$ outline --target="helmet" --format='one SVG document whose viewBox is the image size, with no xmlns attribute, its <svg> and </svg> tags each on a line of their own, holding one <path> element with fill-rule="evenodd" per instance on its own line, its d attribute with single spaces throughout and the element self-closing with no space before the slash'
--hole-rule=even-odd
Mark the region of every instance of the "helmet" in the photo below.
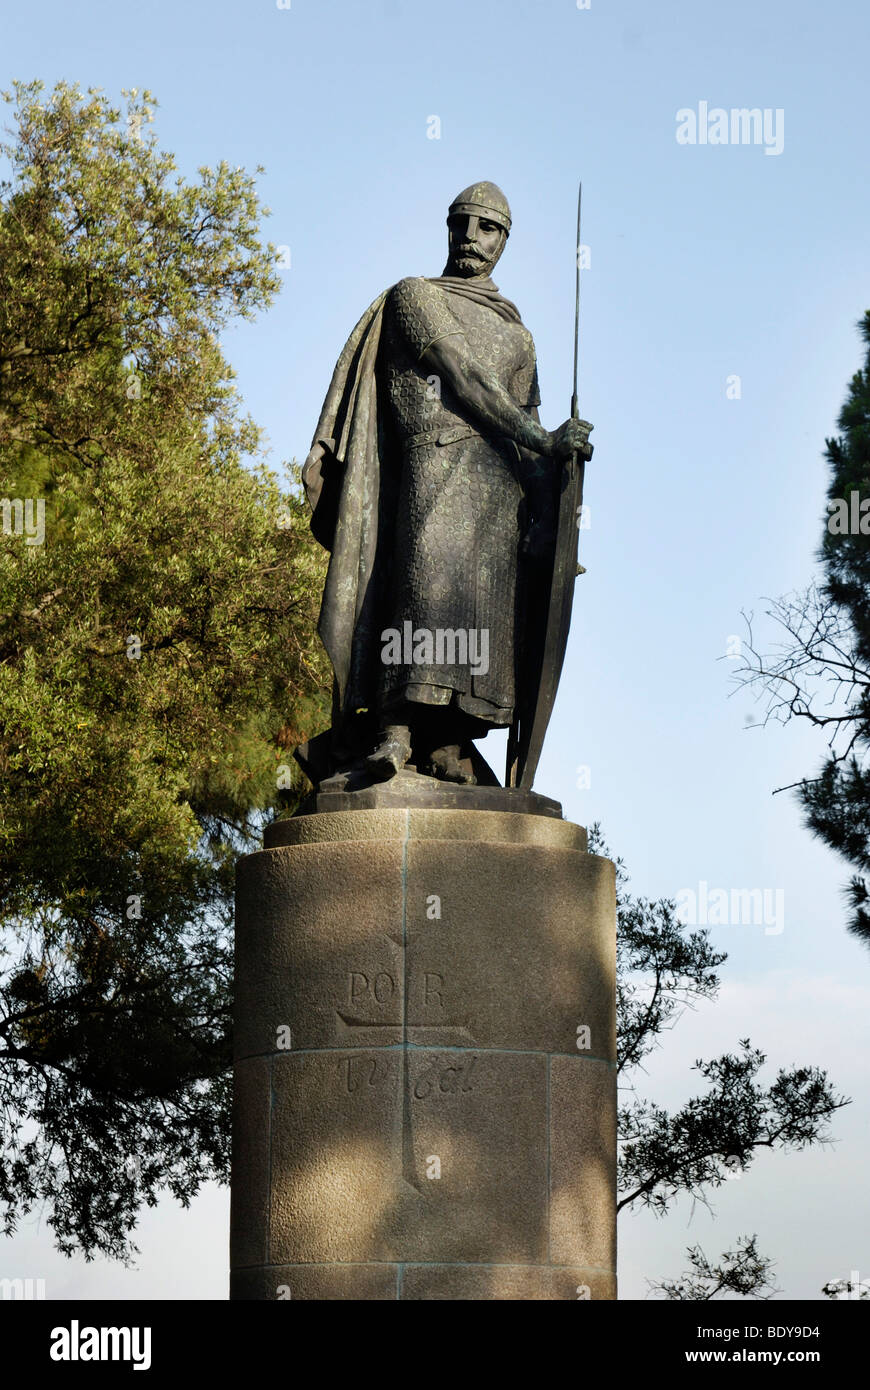
<svg viewBox="0 0 870 1390">
<path fill-rule="evenodd" d="M 486 217 L 501 226 L 509 235 L 511 224 L 510 210 L 506 197 L 493 182 L 480 182 L 470 186 L 459 193 L 450 206 L 448 215 L 463 213 Z"/>
</svg>

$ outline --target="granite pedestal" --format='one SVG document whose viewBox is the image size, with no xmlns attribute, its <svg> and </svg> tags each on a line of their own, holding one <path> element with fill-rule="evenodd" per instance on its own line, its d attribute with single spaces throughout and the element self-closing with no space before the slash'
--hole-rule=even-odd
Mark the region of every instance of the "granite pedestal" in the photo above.
<svg viewBox="0 0 870 1390">
<path fill-rule="evenodd" d="M 551 814 L 393 807 L 314 813 L 278 822 L 268 829 L 264 849 L 239 861 L 237 880 L 234 1123 L 232 1183 L 231 1296 L 235 1299 L 614 1299 L 616 1138 L 614 873 L 610 861 L 586 853 L 585 831 Z"/>
</svg>

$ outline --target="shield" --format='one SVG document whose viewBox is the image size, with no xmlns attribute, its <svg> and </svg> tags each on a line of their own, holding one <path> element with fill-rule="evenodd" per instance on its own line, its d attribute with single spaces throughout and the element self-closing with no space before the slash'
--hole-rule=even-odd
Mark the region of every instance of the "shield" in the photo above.
<svg viewBox="0 0 870 1390">
<path fill-rule="evenodd" d="M 510 732 L 507 758 L 506 785 L 528 789 L 532 786 L 560 679 L 570 626 L 575 578 L 582 570 L 577 563 L 578 530 L 586 462 L 575 453 L 562 465 L 555 546 L 551 566 L 541 566 L 542 573 L 529 572 L 525 591 L 526 639 L 518 682 L 517 718 Z M 535 624 L 535 615 L 546 614 L 543 625 Z"/>
</svg>

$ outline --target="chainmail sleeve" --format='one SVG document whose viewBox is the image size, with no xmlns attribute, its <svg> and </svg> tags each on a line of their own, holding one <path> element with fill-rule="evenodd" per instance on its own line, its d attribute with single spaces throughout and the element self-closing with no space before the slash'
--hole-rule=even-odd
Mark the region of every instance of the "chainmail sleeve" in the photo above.
<svg viewBox="0 0 870 1390">
<path fill-rule="evenodd" d="M 525 341 L 519 363 L 512 377 L 510 389 L 512 397 L 522 406 L 529 409 L 540 406 L 541 400 L 539 388 L 535 348 L 531 334 L 525 331 Z"/>
<path fill-rule="evenodd" d="M 442 290 L 419 277 L 410 277 L 401 281 L 390 291 L 387 301 L 387 312 L 391 317 L 393 329 L 404 343 L 414 361 L 419 361 L 426 349 L 442 338 L 453 336 L 464 336 L 462 328 L 448 306 L 447 297 Z"/>
</svg>

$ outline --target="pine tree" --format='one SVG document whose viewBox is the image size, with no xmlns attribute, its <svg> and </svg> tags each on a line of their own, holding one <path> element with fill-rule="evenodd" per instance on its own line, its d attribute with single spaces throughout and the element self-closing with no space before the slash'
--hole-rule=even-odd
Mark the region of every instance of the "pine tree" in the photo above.
<svg viewBox="0 0 870 1390">
<path fill-rule="evenodd" d="M 870 767 L 865 766 L 870 748 L 870 310 L 859 325 L 868 350 L 864 366 L 853 377 L 837 423 L 842 435 L 826 440 L 826 457 L 830 467 L 828 498 L 831 515 L 824 537 L 821 557 L 826 570 L 825 595 L 849 626 L 849 667 L 855 683 L 849 694 L 847 752 L 832 752 L 818 777 L 803 783 L 800 793 L 809 826 L 857 870 L 848 886 L 851 930 L 870 945 Z M 850 526 L 858 519 L 858 532 L 833 529 L 836 507 L 849 512 Z M 857 494 L 858 512 L 854 508 L 853 494 Z M 867 502 L 862 515 L 860 503 Z"/>
<path fill-rule="evenodd" d="M 826 441 L 825 456 L 829 466 L 828 510 L 820 553 L 822 576 L 804 591 L 777 599 L 767 611 L 785 637 L 774 650 L 759 651 L 749 617 L 748 656 L 737 672 L 738 683 L 751 688 L 767 704 L 763 722 L 804 718 L 826 736 L 829 750 L 818 773 L 795 784 L 808 826 L 855 870 L 847 889 L 849 930 L 870 946 L 870 609 L 870 310 L 858 324 L 868 350 L 863 368 L 854 374 L 838 421 L 839 435 Z"/>
</svg>

